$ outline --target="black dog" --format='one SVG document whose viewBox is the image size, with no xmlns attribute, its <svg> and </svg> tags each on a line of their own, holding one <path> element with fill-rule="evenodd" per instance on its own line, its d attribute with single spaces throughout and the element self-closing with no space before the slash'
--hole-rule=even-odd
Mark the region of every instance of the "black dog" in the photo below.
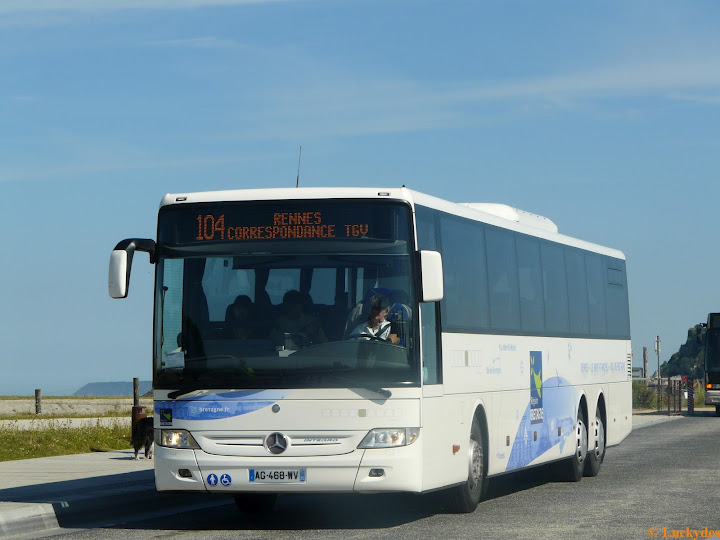
<svg viewBox="0 0 720 540">
<path fill-rule="evenodd" d="M 140 419 L 139 419 L 133 427 L 131 441 L 134 448 L 135 455 L 134 459 L 137 460 L 140 449 L 144 446 L 146 459 L 152 459 L 153 451 L 154 436 L 153 417 L 145 417 Z"/>
</svg>

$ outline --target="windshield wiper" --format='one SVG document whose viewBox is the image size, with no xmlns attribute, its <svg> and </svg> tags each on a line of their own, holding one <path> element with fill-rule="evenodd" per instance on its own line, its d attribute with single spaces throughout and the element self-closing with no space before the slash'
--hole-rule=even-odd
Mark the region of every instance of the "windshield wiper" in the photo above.
<svg viewBox="0 0 720 540">
<path fill-rule="evenodd" d="M 359 387 L 365 389 L 366 389 L 376 393 L 385 398 L 385 399 L 389 399 L 392 395 L 391 390 L 380 387 L 376 387 L 369 385 L 366 384 Z"/>
<path fill-rule="evenodd" d="M 371 391 L 381 396 L 385 399 L 389 399 L 392 395 L 392 391 L 383 387 L 366 382 L 364 383 L 348 377 L 346 377 L 333 371 L 314 371 L 304 375 L 329 375 L 330 377 L 348 384 L 348 388 L 356 387 Z"/>
<path fill-rule="evenodd" d="M 202 390 L 212 391 L 210 390 L 220 389 L 222 390 L 239 387 L 243 385 L 242 383 L 247 381 L 247 378 L 237 378 L 227 379 L 227 378 L 220 384 L 210 381 L 190 383 L 180 387 L 180 388 L 169 393 L 167 397 L 170 399 L 176 399 L 194 392 Z"/>
<path fill-rule="evenodd" d="M 175 399 L 179 397 L 184 396 L 196 391 L 203 390 L 209 390 L 206 385 L 194 384 L 196 385 L 188 385 L 172 392 L 168 393 L 167 397 L 170 399 Z"/>
</svg>

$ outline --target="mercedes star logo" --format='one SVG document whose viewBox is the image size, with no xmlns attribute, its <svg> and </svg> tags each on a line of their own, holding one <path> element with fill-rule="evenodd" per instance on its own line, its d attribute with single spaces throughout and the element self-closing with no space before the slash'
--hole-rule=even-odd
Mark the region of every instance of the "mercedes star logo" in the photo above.
<svg viewBox="0 0 720 540">
<path fill-rule="evenodd" d="M 287 449 L 288 445 L 288 440 L 286 436 L 280 433 L 275 433 L 269 434 L 265 440 L 265 447 L 270 453 L 274 454 L 278 454 L 282 453 Z"/>
</svg>

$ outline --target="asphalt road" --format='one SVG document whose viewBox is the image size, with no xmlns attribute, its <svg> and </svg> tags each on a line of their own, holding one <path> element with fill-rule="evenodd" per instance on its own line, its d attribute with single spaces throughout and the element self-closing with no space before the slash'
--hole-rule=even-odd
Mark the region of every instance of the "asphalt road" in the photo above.
<svg viewBox="0 0 720 540">
<path fill-rule="evenodd" d="M 405 539 L 432 538 L 603 538 L 642 539 L 654 537 L 686 536 L 688 531 L 720 530 L 720 419 L 709 412 L 697 417 L 687 417 L 635 430 L 620 446 L 609 449 L 598 478 L 585 478 L 579 483 L 556 482 L 549 468 L 539 468 L 491 480 L 488 497 L 472 515 L 446 514 L 443 494 L 413 495 L 281 495 L 274 513 L 261 517 L 245 515 L 236 509 L 231 499 L 192 499 L 205 506 L 176 513 L 168 505 L 154 507 L 152 499 L 144 501 L 142 521 L 127 521 L 129 517 L 88 516 L 88 522 L 106 522 L 102 525 L 62 534 L 63 539 L 106 539 L 129 540 L 159 537 L 177 539 L 251 539 L 342 538 L 356 539 L 393 538 Z"/>
</svg>

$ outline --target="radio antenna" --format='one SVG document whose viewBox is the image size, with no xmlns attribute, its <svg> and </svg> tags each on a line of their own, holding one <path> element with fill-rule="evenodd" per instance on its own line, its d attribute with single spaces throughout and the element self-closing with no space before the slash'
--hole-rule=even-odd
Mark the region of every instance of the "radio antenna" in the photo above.
<svg viewBox="0 0 720 540">
<path fill-rule="evenodd" d="M 302 150 L 302 146 L 300 146 L 298 162 L 297 174 L 296 181 L 296 188 L 300 187 L 299 186 L 299 179 L 300 167 Z"/>
</svg>

